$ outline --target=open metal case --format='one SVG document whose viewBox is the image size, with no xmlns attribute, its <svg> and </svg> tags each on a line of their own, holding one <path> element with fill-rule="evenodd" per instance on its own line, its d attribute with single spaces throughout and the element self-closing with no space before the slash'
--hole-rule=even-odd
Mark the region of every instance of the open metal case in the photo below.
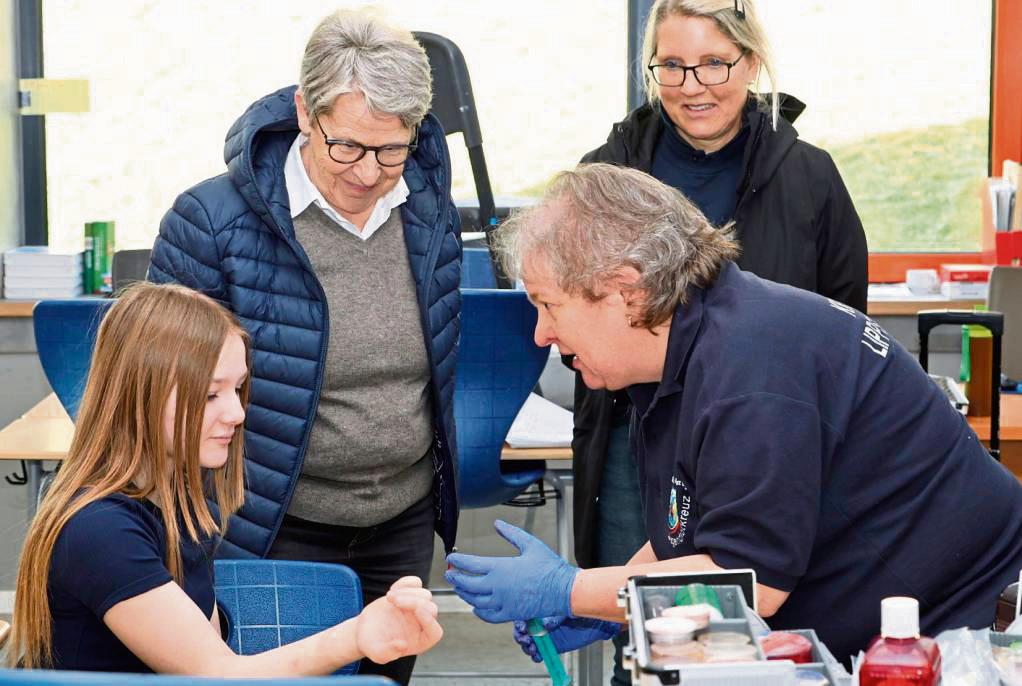
<svg viewBox="0 0 1022 686">
<path fill-rule="evenodd" d="M 796 668 L 825 676 L 832 686 L 844 686 L 850 682 L 846 676 L 836 673 L 823 659 L 820 643 L 812 630 L 794 631 L 809 639 L 813 645 L 813 663 L 796 665 L 789 661 L 766 661 L 753 629 L 761 622 L 752 618 L 746 603 L 746 597 L 755 598 L 755 577 L 751 570 L 736 570 L 720 573 L 700 574 L 658 574 L 632 577 L 625 588 L 619 591 L 619 604 L 626 609 L 626 620 L 629 630 L 629 644 L 624 651 L 624 666 L 632 671 L 632 683 L 637 686 L 798 686 Z M 711 621 L 708 631 L 732 631 L 749 635 L 758 655 L 757 661 L 738 663 L 686 663 L 653 658 L 644 623 L 674 604 L 674 598 L 680 588 L 690 583 L 704 583 L 716 591 L 721 608 L 722 621 Z"/>
</svg>

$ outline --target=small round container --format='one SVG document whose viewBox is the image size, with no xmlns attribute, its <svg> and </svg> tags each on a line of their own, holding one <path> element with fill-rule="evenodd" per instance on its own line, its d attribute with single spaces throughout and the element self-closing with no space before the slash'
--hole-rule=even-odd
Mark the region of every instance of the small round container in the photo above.
<svg viewBox="0 0 1022 686">
<path fill-rule="evenodd" d="M 692 620 L 676 617 L 666 617 L 662 616 L 646 620 L 644 625 L 651 643 L 658 644 L 678 644 L 691 642 L 697 627 Z"/>
<path fill-rule="evenodd" d="M 688 619 L 692 621 L 696 624 L 696 630 L 705 629 L 709 624 L 711 617 L 711 606 L 701 604 L 699 605 L 675 606 L 667 608 L 663 611 L 661 616 L 668 617 L 678 617 Z"/>
<path fill-rule="evenodd" d="M 726 631 L 704 633 L 698 637 L 699 642 L 703 643 L 705 647 L 716 646 L 720 646 L 747 645 L 751 644 L 751 637 L 743 633 Z"/>
<path fill-rule="evenodd" d="M 830 681 L 823 675 L 817 672 L 805 669 L 797 669 L 795 673 L 796 681 L 797 686 L 830 686 Z"/>
<path fill-rule="evenodd" d="M 777 631 L 770 633 L 758 640 L 767 660 L 790 660 L 798 664 L 812 663 L 812 644 L 810 640 L 798 634 Z"/>
<path fill-rule="evenodd" d="M 704 648 L 701 644 L 695 641 L 688 641 L 690 642 L 675 644 L 660 644 L 656 643 L 652 644 L 650 648 L 652 657 L 662 661 L 676 663 L 700 663 L 705 661 Z"/>
<path fill-rule="evenodd" d="M 743 644 L 737 643 L 724 643 L 722 644 L 708 644 L 704 645 L 704 652 L 705 662 L 710 663 L 735 662 L 747 662 L 756 661 L 758 657 L 757 650 L 755 646 L 748 643 Z"/>
</svg>

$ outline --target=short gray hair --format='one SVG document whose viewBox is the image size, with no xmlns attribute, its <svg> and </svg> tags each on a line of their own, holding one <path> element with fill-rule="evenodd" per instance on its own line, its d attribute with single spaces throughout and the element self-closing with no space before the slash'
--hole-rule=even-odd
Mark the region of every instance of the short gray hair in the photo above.
<svg viewBox="0 0 1022 686">
<path fill-rule="evenodd" d="M 427 54 L 410 32 L 392 27 L 363 12 L 340 10 L 323 19 L 310 36 L 302 60 L 299 87 L 311 118 L 328 112 L 339 95 L 352 92 L 362 93 L 371 112 L 399 117 L 405 127 L 412 128 L 420 123 L 429 110 L 432 97 L 432 80 Z"/>
<path fill-rule="evenodd" d="M 720 31 L 746 53 L 750 53 L 757 58 L 770 79 L 773 98 L 771 105 L 772 126 L 776 131 L 779 106 L 777 83 L 769 42 L 752 0 L 742 0 L 744 16 L 739 17 L 735 10 L 735 0 L 657 0 L 650 10 L 645 27 L 642 55 L 642 70 L 648 102 L 655 104 L 660 98 L 660 87 L 646 67 L 657 51 L 656 37 L 659 26 L 668 16 L 706 17 L 713 20 Z"/>
<path fill-rule="evenodd" d="M 642 275 L 634 288 L 648 292 L 638 324 L 650 329 L 670 319 L 678 305 L 686 303 L 688 286 L 711 286 L 725 262 L 737 258 L 738 246 L 728 235 L 732 224 L 718 231 L 682 193 L 637 170 L 600 163 L 579 165 L 575 170 L 560 173 L 537 205 L 513 214 L 496 233 L 497 246 L 506 274 L 515 279 L 521 278 L 526 260 L 545 257 L 562 291 L 594 301 L 600 299 L 600 288 L 623 267 L 633 267 Z"/>
</svg>

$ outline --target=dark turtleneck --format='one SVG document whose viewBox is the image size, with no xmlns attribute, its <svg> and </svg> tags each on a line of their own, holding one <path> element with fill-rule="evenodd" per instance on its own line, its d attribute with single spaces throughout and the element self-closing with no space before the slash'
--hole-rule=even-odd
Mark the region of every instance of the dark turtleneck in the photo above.
<svg viewBox="0 0 1022 686">
<path fill-rule="evenodd" d="M 664 125 L 654 151 L 651 173 L 657 179 L 679 190 L 701 210 L 714 225 L 721 226 L 733 218 L 738 198 L 738 184 L 742 173 L 744 148 L 749 137 L 748 119 L 744 114 L 742 125 L 737 135 L 722 148 L 709 154 L 695 149 L 680 136 L 674 124 L 665 111 L 661 107 L 661 115 Z"/>
</svg>

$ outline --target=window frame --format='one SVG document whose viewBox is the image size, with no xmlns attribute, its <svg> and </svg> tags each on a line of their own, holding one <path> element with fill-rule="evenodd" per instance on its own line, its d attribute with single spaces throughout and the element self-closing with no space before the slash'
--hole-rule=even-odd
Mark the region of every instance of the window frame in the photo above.
<svg viewBox="0 0 1022 686">
<path fill-rule="evenodd" d="M 1005 159 L 1022 159 L 1022 44 L 1014 38 L 1022 34 L 1022 4 L 1014 0 L 992 0 L 991 93 L 988 171 L 1000 168 Z M 40 116 L 22 124 L 34 124 L 39 130 L 28 137 L 23 126 L 22 169 L 23 173 L 22 198 L 25 211 L 25 239 L 28 244 L 48 244 L 48 229 L 46 220 L 45 149 L 45 117 Z M 994 235 L 984 230 L 980 252 L 913 253 L 909 252 L 870 252 L 868 259 L 870 283 L 903 281 L 906 270 L 912 268 L 935 268 L 950 259 L 966 263 L 995 263 Z M 42 76 L 42 45 L 41 0 L 19 3 L 21 76 Z M 629 33 L 634 35 L 652 0 L 629 0 Z M 638 36 L 630 36 L 630 51 L 638 50 Z M 633 81 L 630 89 L 635 90 L 634 76 L 630 70 L 625 79 Z"/>
<path fill-rule="evenodd" d="M 1016 37 L 1022 33 L 1022 4 L 1014 0 L 992 0 L 992 8 L 990 127 L 988 153 L 988 177 L 995 170 L 999 170 L 1005 159 L 1022 159 L 1022 47 Z M 989 221 L 984 217 L 980 252 L 869 252 L 869 283 L 903 282 L 907 269 L 928 268 L 939 269 L 940 265 L 952 261 L 960 263 L 995 263 L 994 234 L 985 228 Z"/>
</svg>

